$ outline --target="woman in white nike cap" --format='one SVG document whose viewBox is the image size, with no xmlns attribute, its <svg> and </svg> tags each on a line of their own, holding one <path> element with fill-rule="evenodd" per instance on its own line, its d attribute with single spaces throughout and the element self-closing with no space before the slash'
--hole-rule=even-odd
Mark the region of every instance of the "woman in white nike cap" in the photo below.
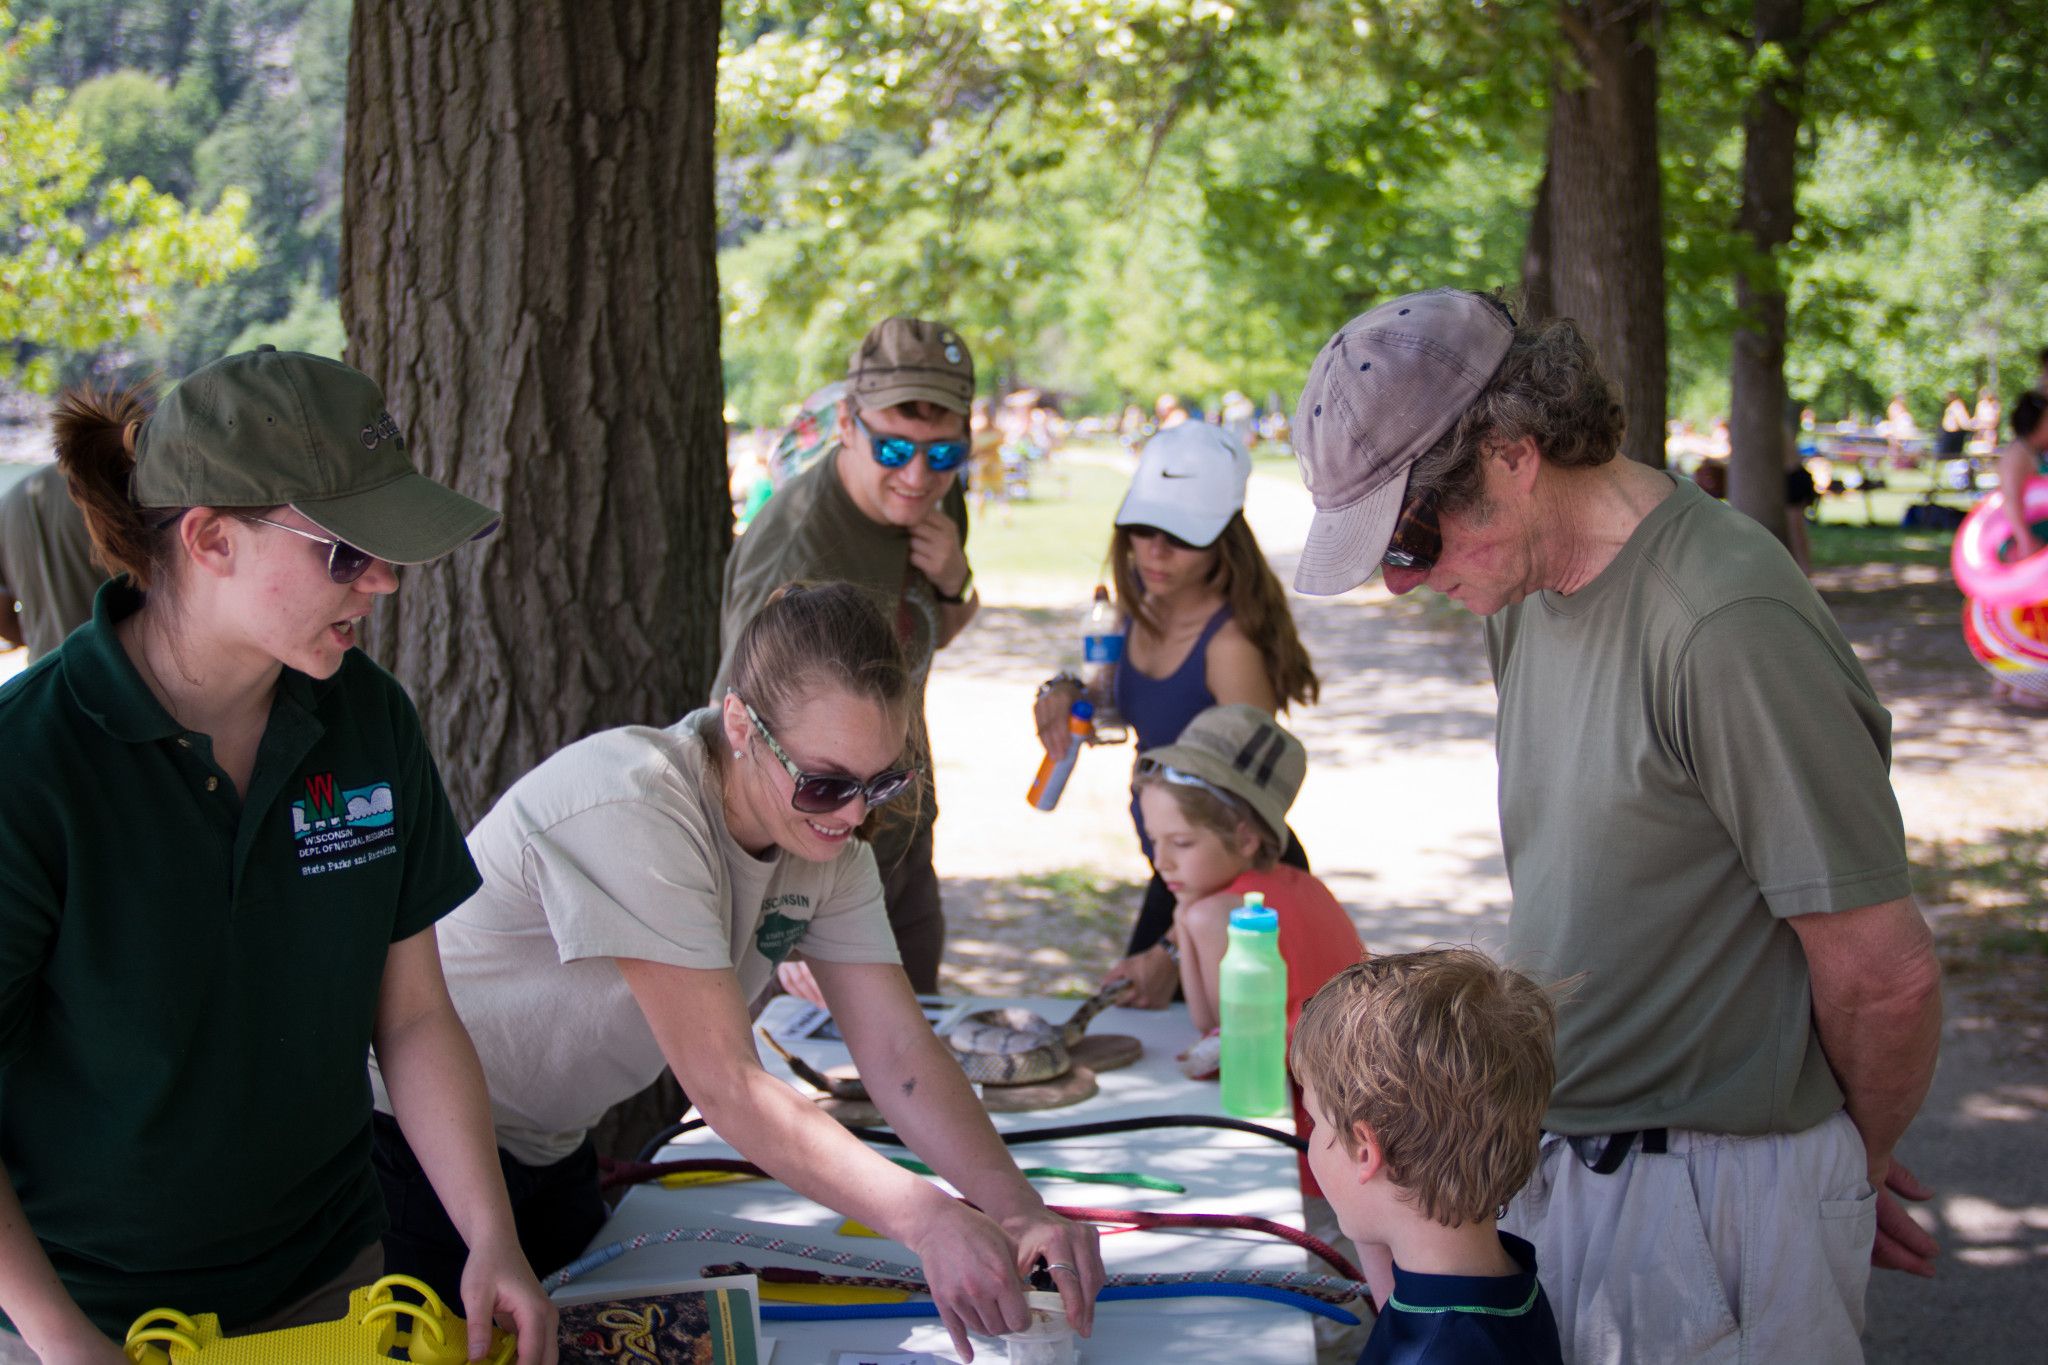
<svg viewBox="0 0 2048 1365">
<path fill-rule="evenodd" d="M 1242 514 L 1251 462 L 1237 439 L 1206 422 L 1187 422 L 1160 431 L 1144 448 L 1132 484 L 1116 516 L 1110 556 L 1117 603 L 1127 620 L 1125 645 L 1107 697 L 1136 733 L 1138 751 L 1173 743 L 1193 717 L 1216 704 L 1245 703 L 1273 713 L 1317 699 L 1319 683 L 1291 616 L 1285 594 Z M 1174 896 L 1154 872 L 1123 959 L 1109 972 L 1109 979 L 1129 979 L 1137 989 L 1129 1004 L 1159 1008 L 1171 1002 L 1179 975 L 1166 934 L 1172 923 Z M 1048 752 L 1063 753 L 1069 741 L 1064 718 L 1084 689 L 1081 680 L 1065 673 L 1040 686 L 1034 717 Z M 1290 830 L 1284 861 L 1305 869 L 1308 861 Z M 1131 811 L 1149 862 L 1152 852 L 1135 800 Z"/>
</svg>

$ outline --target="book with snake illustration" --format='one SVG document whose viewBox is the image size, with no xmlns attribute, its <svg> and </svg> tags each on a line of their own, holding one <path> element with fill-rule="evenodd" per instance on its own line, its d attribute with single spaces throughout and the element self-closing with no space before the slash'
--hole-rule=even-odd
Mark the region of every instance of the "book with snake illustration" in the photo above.
<svg viewBox="0 0 2048 1365">
<path fill-rule="evenodd" d="M 750 1278 L 637 1294 L 626 1294 L 561 1306 L 558 1341 L 560 1365 L 761 1365 L 755 1296 Z"/>
</svg>

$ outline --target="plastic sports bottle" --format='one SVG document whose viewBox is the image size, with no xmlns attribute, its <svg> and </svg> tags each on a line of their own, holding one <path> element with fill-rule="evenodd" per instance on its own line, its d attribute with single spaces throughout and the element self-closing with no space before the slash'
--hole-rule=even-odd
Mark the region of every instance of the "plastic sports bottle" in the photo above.
<svg viewBox="0 0 2048 1365">
<path fill-rule="evenodd" d="M 1093 743 L 1120 744 L 1129 737 L 1127 725 L 1115 708 L 1112 675 L 1121 658 L 1125 641 L 1125 623 L 1111 602 L 1107 587 L 1099 585 L 1094 589 L 1092 602 L 1084 617 L 1082 636 L 1084 676 L 1091 692 L 1103 698 L 1094 716 Z"/>
<path fill-rule="evenodd" d="M 1028 802 L 1036 809 L 1049 812 L 1055 809 L 1078 756 L 1090 739 L 1094 707 L 1086 699 L 1072 703 L 1068 723 L 1068 732 L 1073 738 L 1064 755 L 1056 759 L 1049 753 L 1045 756 L 1027 793 Z"/>
<path fill-rule="evenodd" d="M 1220 968 L 1221 1058 L 1221 1099 L 1226 1112 L 1242 1117 L 1264 1117 L 1287 1113 L 1290 1100 L 1286 1059 L 1287 971 L 1278 947 L 1278 916 L 1255 891 L 1230 915 L 1227 946 Z"/>
</svg>

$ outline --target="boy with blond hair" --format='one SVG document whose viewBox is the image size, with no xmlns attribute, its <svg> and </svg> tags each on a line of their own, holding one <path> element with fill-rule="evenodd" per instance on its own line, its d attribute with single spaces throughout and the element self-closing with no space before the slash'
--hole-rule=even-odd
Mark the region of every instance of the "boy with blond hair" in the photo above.
<svg viewBox="0 0 2048 1365">
<path fill-rule="evenodd" d="M 1304 1008 L 1292 1044 L 1291 1063 L 1315 1127 L 1308 1159 L 1344 1230 L 1371 1263 L 1392 1262 L 1392 1285 L 1358 1365 L 1555 1365 L 1561 1358 L 1557 1327 L 1528 1241 L 1497 1230 L 1497 1213 L 1527 1180 L 1538 1159 L 1542 1121 L 1554 1080 L 1555 1008 L 1542 987 L 1471 948 L 1447 948 L 1366 960 L 1333 977 Z"/>
</svg>

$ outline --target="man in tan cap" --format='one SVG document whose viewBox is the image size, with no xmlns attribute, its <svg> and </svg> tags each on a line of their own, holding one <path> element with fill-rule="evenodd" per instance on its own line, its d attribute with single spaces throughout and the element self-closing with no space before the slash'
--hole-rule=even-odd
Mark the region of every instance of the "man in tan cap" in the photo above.
<svg viewBox="0 0 2048 1365">
<path fill-rule="evenodd" d="M 727 685 L 731 650 L 740 630 L 778 586 L 793 580 L 848 581 L 869 590 L 895 622 L 917 680 L 908 754 L 923 775 L 911 817 L 883 820 L 872 837 L 891 924 L 913 989 L 935 993 L 945 934 L 939 887 L 932 863 L 932 829 L 937 812 L 923 699 L 932 657 L 970 623 L 979 606 L 964 548 L 968 520 L 959 475 L 970 449 L 968 417 L 974 393 L 973 359 L 959 333 L 942 323 L 897 315 L 877 324 L 850 356 L 845 396 L 838 409 L 836 447 L 792 479 L 761 510 L 727 562 L 721 613 L 721 665 L 711 698 L 721 700 Z M 807 969 L 791 961 L 780 972 L 784 986 L 815 999 Z"/>
<path fill-rule="evenodd" d="M 1513 964 L 1548 981 L 1580 979 L 1558 1011 L 1557 1073 L 1539 1166 L 1501 1225 L 1535 1243 L 1569 1361 L 1858 1360 L 1870 1263 L 1928 1273 L 1934 1245 L 1892 1198 L 1927 1194 L 1892 1158 L 1931 1081 L 1940 1023 L 1939 967 L 1911 892 L 1900 815 L 1889 783 L 1890 719 L 1830 613 L 1779 543 L 1759 526 L 1668 473 L 1620 458 L 1622 407 L 1573 323 L 1520 327 L 1498 300 L 1448 288 L 1396 299 L 1346 324 L 1315 358 L 1294 422 L 1297 457 L 1317 509 L 1295 586 L 1313 593 L 1343 593 L 1381 570 L 1396 595 L 1426 584 L 1482 616 L 1497 691 L 1500 819 L 1513 899 L 1507 954 Z"/>
</svg>

